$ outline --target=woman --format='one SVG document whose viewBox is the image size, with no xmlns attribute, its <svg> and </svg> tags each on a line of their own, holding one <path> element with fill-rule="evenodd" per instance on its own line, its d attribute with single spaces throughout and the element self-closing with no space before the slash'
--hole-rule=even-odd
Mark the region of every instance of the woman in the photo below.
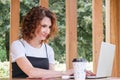
<svg viewBox="0 0 120 80">
<path fill-rule="evenodd" d="M 55 71 L 54 68 L 54 61 L 55 63 L 54 56 L 54 52 L 52 48 L 47 44 L 48 39 L 54 36 L 57 31 L 56 19 L 55 14 L 46 8 L 45 7 L 37 6 L 35 7 L 34 7 L 28 12 L 23 21 L 22 26 L 21 32 L 22 36 L 21 39 L 14 41 L 11 46 L 12 60 L 12 77 L 21 77 L 38 78 L 42 77 L 43 78 L 60 77 L 63 75 L 69 75 L 73 74 L 73 69 L 71 69 L 67 71 L 63 72 L 64 71 Z M 86 72 L 89 74 L 91 74 L 91 72 Z"/>
</svg>

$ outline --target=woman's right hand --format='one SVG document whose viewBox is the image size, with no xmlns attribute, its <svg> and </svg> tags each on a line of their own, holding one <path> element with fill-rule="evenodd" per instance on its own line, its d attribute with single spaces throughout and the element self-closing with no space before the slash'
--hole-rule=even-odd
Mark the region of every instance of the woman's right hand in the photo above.
<svg viewBox="0 0 120 80">
<path fill-rule="evenodd" d="M 73 69 L 70 69 L 66 71 L 65 74 L 66 75 L 73 75 L 74 71 Z"/>
</svg>

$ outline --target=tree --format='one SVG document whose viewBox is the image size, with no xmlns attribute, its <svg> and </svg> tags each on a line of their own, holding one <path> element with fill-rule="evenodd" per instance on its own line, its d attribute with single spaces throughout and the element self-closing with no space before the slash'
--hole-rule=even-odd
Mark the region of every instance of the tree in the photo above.
<svg viewBox="0 0 120 80">
<path fill-rule="evenodd" d="M 65 52 L 66 54 L 65 49 L 65 45 L 66 47 L 65 42 L 65 28 L 66 30 L 65 23 L 65 0 L 49 0 L 49 6 L 51 10 L 55 13 L 57 17 L 57 21 L 58 27 L 59 28 L 57 36 L 53 39 L 55 40 L 50 41 L 50 45 L 53 46 L 55 53 L 55 59 L 59 61 L 60 62 L 65 62 Z"/>
<path fill-rule="evenodd" d="M 85 0 L 79 0 L 78 3 L 78 16 L 77 20 L 78 18 L 78 23 L 77 28 L 78 26 L 77 30 L 78 28 L 77 32 L 78 36 L 78 51 L 79 57 L 83 57 L 87 59 L 88 61 L 92 61 L 92 0 L 88 0 L 84 1 Z"/>
<path fill-rule="evenodd" d="M 9 15 L 10 11 L 10 1 L 8 0 L 0 0 L 0 56 L 1 54 L 0 59 L 1 61 L 5 61 L 6 59 L 9 60 L 9 56 L 8 58 L 9 54 L 9 47 L 8 49 L 9 45 L 9 39 L 7 39 L 8 34 L 9 35 L 10 21 L 10 13 Z M 7 35 L 5 34 L 8 33 Z"/>
</svg>

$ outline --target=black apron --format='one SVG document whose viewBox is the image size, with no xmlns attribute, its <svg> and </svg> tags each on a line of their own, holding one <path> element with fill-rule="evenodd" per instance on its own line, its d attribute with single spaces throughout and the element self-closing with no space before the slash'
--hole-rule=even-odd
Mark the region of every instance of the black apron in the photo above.
<svg viewBox="0 0 120 80">
<path fill-rule="evenodd" d="M 26 56 L 27 58 L 34 67 L 43 69 L 47 69 L 48 71 L 49 67 L 49 64 L 48 57 L 46 44 L 45 43 L 45 47 L 47 58 L 38 58 L 34 57 Z M 12 65 L 12 77 L 15 78 L 24 78 L 28 77 L 19 67 L 16 62 L 13 62 Z M 23 45 L 25 47 L 22 41 L 20 41 Z M 23 64 L 23 66 L 24 66 L 24 65 Z M 27 67 L 27 66 L 26 65 L 26 67 Z"/>
</svg>

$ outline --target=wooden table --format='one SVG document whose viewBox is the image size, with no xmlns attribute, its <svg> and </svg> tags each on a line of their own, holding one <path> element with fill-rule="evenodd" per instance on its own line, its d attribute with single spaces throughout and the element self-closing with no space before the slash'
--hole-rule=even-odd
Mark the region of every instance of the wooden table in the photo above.
<svg viewBox="0 0 120 80">
<path fill-rule="evenodd" d="M 11 79 L 14 80 L 75 80 L 73 79 L 64 79 L 58 78 L 46 79 L 27 79 L 29 78 L 24 79 L 20 79 L 16 78 L 17 79 Z M 85 79 L 88 80 L 120 80 L 120 78 L 103 78 L 101 79 Z"/>
<path fill-rule="evenodd" d="M 22 78 L 15 78 L 10 80 L 75 80 L 73 79 L 64 79 L 58 78 L 46 79 L 34 79 Z M 119 78 L 108 78 L 96 79 L 85 79 L 88 80 L 120 80 L 120 76 Z M 9 80 L 11 79 L 5 78 L 0 78 L 0 80 Z"/>
</svg>

